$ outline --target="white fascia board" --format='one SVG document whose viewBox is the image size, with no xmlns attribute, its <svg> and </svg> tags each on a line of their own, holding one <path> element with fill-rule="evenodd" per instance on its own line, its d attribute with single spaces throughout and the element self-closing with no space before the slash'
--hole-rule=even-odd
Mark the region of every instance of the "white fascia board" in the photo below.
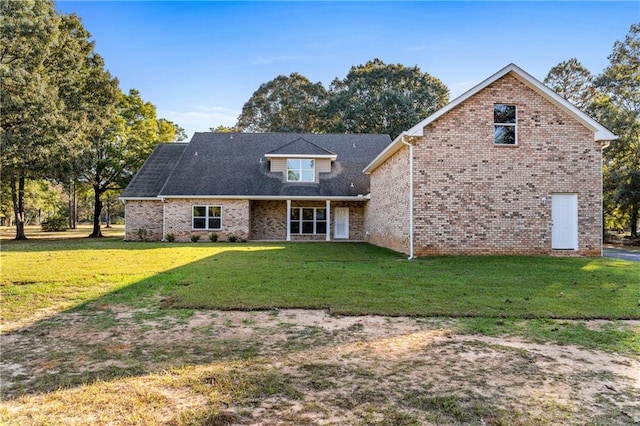
<svg viewBox="0 0 640 426">
<path fill-rule="evenodd" d="M 158 197 L 161 199 L 215 199 L 238 200 L 296 200 L 319 201 L 331 200 L 334 201 L 366 201 L 365 194 L 354 196 L 275 196 L 249 195 L 165 195 Z"/>
<path fill-rule="evenodd" d="M 401 149 L 404 145 L 402 141 L 403 136 L 409 136 L 407 132 L 403 132 L 395 139 L 367 165 L 363 171 L 366 174 L 370 174 L 380 165 L 387 159 Z"/>
<path fill-rule="evenodd" d="M 329 155 L 330 154 L 324 155 L 308 155 L 286 154 L 266 154 L 265 156 L 267 159 L 274 158 L 298 159 L 329 159 L 333 161 L 337 159 L 337 154 Z"/>
</svg>

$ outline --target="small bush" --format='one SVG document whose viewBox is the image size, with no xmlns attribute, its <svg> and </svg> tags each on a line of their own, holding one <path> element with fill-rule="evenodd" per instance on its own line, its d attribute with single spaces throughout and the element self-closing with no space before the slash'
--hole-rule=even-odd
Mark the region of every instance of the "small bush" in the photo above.
<svg viewBox="0 0 640 426">
<path fill-rule="evenodd" d="M 215 233 L 211 233 L 209 236 L 210 241 L 213 242 L 217 242 L 218 240 L 218 235 Z"/>
<path fill-rule="evenodd" d="M 61 216 L 54 216 L 42 222 L 41 227 L 42 231 L 47 232 L 57 232 L 66 231 L 68 226 L 66 218 Z"/>
<path fill-rule="evenodd" d="M 232 234 L 233 235 L 229 235 L 227 239 L 229 243 L 230 242 L 236 242 L 238 240 L 238 236 L 237 238 L 236 236 Z"/>
<path fill-rule="evenodd" d="M 170 233 L 166 235 L 166 240 L 169 242 L 174 242 L 175 240 L 175 235 L 172 233 Z"/>
<path fill-rule="evenodd" d="M 147 236 L 147 230 L 143 228 L 139 228 L 137 232 L 138 239 L 141 241 L 145 241 Z"/>
<path fill-rule="evenodd" d="M 191 238 L 190 236 L 191 241 L 195 243 L 199 241 L 200 239 L 200 235 L 191 235 Z"/>
</svg>

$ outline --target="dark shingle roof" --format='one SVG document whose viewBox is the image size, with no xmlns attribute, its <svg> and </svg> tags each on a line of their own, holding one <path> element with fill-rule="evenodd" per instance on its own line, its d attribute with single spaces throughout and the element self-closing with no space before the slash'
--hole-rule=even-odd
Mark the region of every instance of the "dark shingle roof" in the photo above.
<svg viewBox="0 0 640 426">
<path fill-rule="evenodd" d="M 146 161 L 123 192 L 121 197 L 156 197 L 180 158 L 180 157 L 187 147 L 187 143 L 173 143 L 169 144 L 159 144 Z"/>
<path fill-rule="evenodd" d="M 353 196 L 369 193 L 369 176 L 361 172 L 391 141 L 388 135 L 350 134 L 235 133 L 208 133 L 195 133 L 163 187 L 156 195 L 171 196 Z M 290 183 L 283 180 L 283 173 L 273 173 L 269 171 L 269 162 L 264 156 L 269 153 L 288 153 L 300 155 L 308 151 L 309 155 L 338 155 L 330 173 L 320 173 L 320 183 Z M 138 174 L 144 173 L 144 166 Z M 131 192 L 128 187 L 125 193 Z"/>
<path fill-rule="evenodd" d="M 322 156 L 333 155 L 335 154 L 301 137 L 274 150 L 266 154 L 269 155 L 313 155 Z"/>
</svg>

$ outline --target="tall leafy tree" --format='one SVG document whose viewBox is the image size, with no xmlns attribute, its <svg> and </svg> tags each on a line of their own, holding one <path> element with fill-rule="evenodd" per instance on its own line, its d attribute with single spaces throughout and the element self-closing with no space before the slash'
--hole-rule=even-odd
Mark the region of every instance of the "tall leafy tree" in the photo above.
<svg viewBox="0 0 640 426">
<path fill-rule="evenodd" d="M 261 85 L 244 105 L 236 126 L 240 131 L 251 132 L 316 132 L 321 131 L 320 118 L 320 112 L 326 103 L 327 99 L 327 92 L 321 83 L 312 83 L 305 77 L 297 73 L 293 73 L 289 76 L 281 75 L 268 82 Z"/>
<path fill-rule="evenodd" d="M 617 41 L 613 47 L 613 51 L 609 57 L 609 66 L 596 78 L 595 85 L 602 94 L 594 104 L 594 113 L 601 122 L 619 136 L 605 152 L 605 166 L 604 170 L 605 188 L 605 200 L 610 200 L 613 205 L 609 210 L 628 217 L 632 236 L 638 237 L 637 223 L 640 218 L 640 24 L 634 24 L 623 41 Z"/>
<path fill-rule="evenodd" d="M 406 67 L 400 64 L 386 64 L 379 59 L 374 59 L 363 65 L 353 66 L 345 78 L 341 80 L 336 78 L 330 85 L 330 98 L 325 110 L 326 128 L 328 132 L 349 133 L 381 133 L 390 134 L 393 139 L 404 130 L 408 129 L 446 104 L 449 98 L 449 90 L 440 80 L 422 71 L 417 67 Z"/>
<path fill-rule="evenodd" d="M 586 68 L 574 57 L 568 60 L 560 63 L 551 69 L 544 80 L 546 85 L 579 108 L 585 111 L 589 108 L 595 99 L 596 89 L 593 83 L 594 78 L 590 71 Z"/>
<path fill-rule="evenodd" d="M 27 239 L 24 230 L 25 218 L 24 199 L 26 179 L 41 177 L 44 170 L 49 168 L 51 151 L 59 140 L 59 130 L 64 125 L 63 105 L 59 99 L 55 80 L 46 65 L 53 57 L 53 48 L 59 39 L 58 19 L 51 1 L 28 0 L 20 1 L 0 0 L 0 90 L 1 94 L 0 139 L 2 146 L 0 157 L 4 178 L 9 180 L 16 227 L 16 239 Z"/>
<path fill-rule="evenodd" d="M 184 131 L 180 132 L 181 128 L 167 120 L 157 118 L 156 109 L 152 103 L 144 101 L 137 90 L 133 89 L 127 94 L 119 93 L 115 114 L 108 129 L 102 134 L 92 138 L 89 149 L 83 154 L 81 180 L 88 182 L 92 186 L 94 199 L 93 230 L 89 237 L 102 237 L 100 219 L 103 207 L 103 196 L 108 190 L 123 189 L 144 162 L 156 145 L 161 142 L 171 142 L 184 135 Z"/>
</svg>

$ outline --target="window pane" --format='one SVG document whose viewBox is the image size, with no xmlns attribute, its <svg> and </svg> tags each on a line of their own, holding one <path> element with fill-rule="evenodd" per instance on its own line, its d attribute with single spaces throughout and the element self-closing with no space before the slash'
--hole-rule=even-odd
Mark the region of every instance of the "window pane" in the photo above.
<svg viewBox="0 0 640 426">
<path fill-rule="evenodd" d="M 288 181 L 300 181 L 300 176 L 299 172 L 291 170 L 288 170 Z"/>
<path fill-rule="evenodd" d="M 206 220 L 203 218 L 194 218 L 193 224 L 193 228 L 196 229 L 205 229 Z"/>
<path fill-rule="evenodd" d="M 298 222 L 291 222 L 291 233 L 294 234 L 299 234 L 300 232 L 300 223 Z"/>
<path fill-rule="evenodd" d="M 494 137 L 494 144 L 516 144 L 515 131 L 515 126 L 495 126 Z"/>
<path fill-rule="evenodd" d="M 313 222 L 303 222 L 302 225 L 302 233 L 305 234 L 313 234 Z"/>
<path fill-rule="evenodd" d="M 300 209 L 298 208 L 292 208 L 291 211 L 291 219 L 294 220 L 299 220 L 300 216 Z"/>
<path fill-rule="evenodd" d="M 299 160 L 300 164 L 300 167 L 303 169 L 309 169 L 313 170 L 314 168 L 314 160 Z"/>
<path fill-rule="evenodd" d="M 316 233 L 321 234 L 327 233 L 326 232 L 326 222 L 322 221 L 320 221 L 316 223 Z"/>
<path fill-rule="evenodd" d="M 319 220 L 325 220 L 326 218 L 326 209 L 316 209 L 316 219 Z"/>
<path fill-rule="evenodd" d="M 211 218 L 208 220 L 209 226 L 208 230 L 209 229 L 220 229 L 221 227 L 221 219 L 219 218 Z"/>
<path fill-rule="evenodd" d="M 219 206 L 209 206 L 209 216 L 212 217 L 220 217 L 221 215 L 221 207 Z"/>
<path fill-rule="evenodd" d="M 314 209 L 310 208 L 306 208 L 302 209 L 302 219 L 305 220 L 313 220 L 314 218 Z"/>
<path fill-rule="evenodd" d="M 315 175 L 314 171 L 310 171 L 304 170 L 302 172 L 302 177 L 300 180 L 304 182 L 313 182 L 315 179 Z"/>
<path fill-rule="evenodd" d="M 206 214 L 206 207 L 204 206 L 194 206 L 193 209 L 193 216 L 196 217 L 204 217 Z"/>
<path fill-rule="evenodd" d="M 516 123 L 516 106 L 499 104 L 494 104 L 494 123 Z"/>
<path fill-rule="evenodd" d="M 287 162 L 287 168 L 290 169 L 299 169 L 300 167 L 300 160 L 290 159 L 288 159 Z"/>
</svg>

